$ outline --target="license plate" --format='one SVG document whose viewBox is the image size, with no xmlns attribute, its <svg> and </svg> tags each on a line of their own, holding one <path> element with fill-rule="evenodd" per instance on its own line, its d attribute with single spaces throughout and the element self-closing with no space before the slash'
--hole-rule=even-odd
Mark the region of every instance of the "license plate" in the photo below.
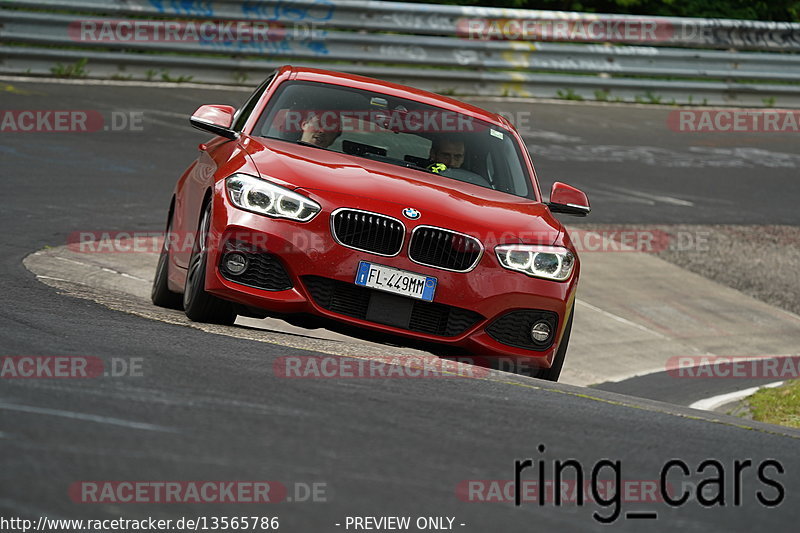
<svg viewBox="0 0 800 533">
<path fill-rule="evenodd" d="M 437 284 L 437 278 L 364 261 L 360 261 L 355 281 L 356 285 L 372 288 L 427 301 L 433 301 L 435 291 Z"/>
</svg>

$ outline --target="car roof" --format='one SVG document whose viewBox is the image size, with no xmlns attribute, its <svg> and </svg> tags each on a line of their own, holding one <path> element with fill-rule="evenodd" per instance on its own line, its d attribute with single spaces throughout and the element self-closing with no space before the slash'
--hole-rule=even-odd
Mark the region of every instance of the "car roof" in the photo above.
<svg viewBox="0 0 800 533">
<path fill-rule="evenodd" d="M 290 79 L 304 81 L 327 83 L 383 93 L 391 96 L 409 99 L 464 114 L 507 128 L 513 128 L 509 122 L 502 116 L 454 99 L 423 90 L 363 76 L 313 68 L 288 66 L 283 69 L 291 69 L 292 74 Z"/>
</svg>

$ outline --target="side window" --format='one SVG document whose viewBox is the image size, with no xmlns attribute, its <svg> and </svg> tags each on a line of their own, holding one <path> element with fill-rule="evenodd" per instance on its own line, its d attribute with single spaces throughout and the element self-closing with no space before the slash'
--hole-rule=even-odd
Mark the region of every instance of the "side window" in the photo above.
<svg viewBox="0 0 800 533">
<path fill-rule="evenodd" d="M 519 165 L 509 165 L 509 161 L 519 160 L 519 155 L 515 150 L 515 144 L 509 140 L 496 144 L 487 154 L 486 164 L 487 166 L 487 174 L 494 188 L 503 192 L 514 194 L 518 196 L 529 197 L 530 193 L 527 179 L 522 169 Z"/>
<path fill-rule="evenodd" d="M 275 74 L 273 73 L 255 90 L 243 106 L 238 109 L 235 115 L 233 126 L 234 131 L 241 131 L 250 115 L 266 89 L 274 78 Z"/>
</svg>

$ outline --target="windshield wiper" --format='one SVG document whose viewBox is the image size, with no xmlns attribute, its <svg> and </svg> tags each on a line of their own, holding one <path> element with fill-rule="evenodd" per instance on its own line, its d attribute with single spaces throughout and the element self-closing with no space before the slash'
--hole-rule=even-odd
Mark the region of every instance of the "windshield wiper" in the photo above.
<svg viewBox="0 0 800 533">
<path fill-rule="evenodd" d="M 328 151 L 329 149 L 330 148 L 323 147 L 316 144 L 301 140 L 296 140 L 298 141 L 289 141 L 299 145 L 312 147 Z"/>
<path fill-rule="evenodd" d="M 324 150 L 328 150 L 330 149 L 306 141 L 300 140 L 292 141 L 294 140 L 285 139 L 278 137 L 267 136 L 266 139 L 277 140 L 290 143 L 306 146 L 312 147 Z"/>
<path fill-rule="evenodd" d="M 404 164 L 405 167 L 423 171 L 428 173 L 437 174 L 438 176 L 438 173 L 434 172 L 430 169 L 426 167 L 421 166 L 411 162 L 406 161 Z"/>
</svg>

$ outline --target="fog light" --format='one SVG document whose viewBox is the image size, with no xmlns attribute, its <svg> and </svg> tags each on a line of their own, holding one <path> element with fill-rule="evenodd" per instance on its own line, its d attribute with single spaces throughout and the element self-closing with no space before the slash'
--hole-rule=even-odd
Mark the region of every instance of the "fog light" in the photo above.
<svg viewBox="0 0 800 533">
<path fill-rule="evenodd" d="M 226 254 L 224 264 L 229 273 L 234 275 L 238 275 L 245 271 L 247 267 L 247 258 L 241 253 L 237 252 L 234 252 Z"/>
<path fill-rule="evenodd" d="M 551 334 L 551 327 L 547 322 L 543 321 L 539 321 L 534 324 L 531 329 L 531 338 L 536 342 L 544 342 L 548 340 Z"/>
</svg>

